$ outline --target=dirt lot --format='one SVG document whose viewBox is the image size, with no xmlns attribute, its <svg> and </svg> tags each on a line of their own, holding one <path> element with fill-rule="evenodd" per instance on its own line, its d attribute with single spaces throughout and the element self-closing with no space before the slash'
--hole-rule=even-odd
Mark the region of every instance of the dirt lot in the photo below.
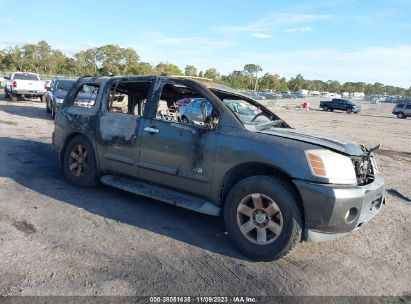
<svg viewBox="0 0 411 304">
<path fill-rule="evenodd" d="M 102 186 L 91 189 L 78 189 L 66 183 L 57 165 L 57 155 L 51 150 L 51 136 L 53 124 L 42 103 L 24 101 L 13 103 L 0 99 L 0 295 L 260 295 L 406 295 L 411 291 L 411 119 L 400 120 L 391 115 L 392 105 L 380 104 L 376 105 L 364 104 L 362 114 L 348 115 L 344 113 L 282 109 L 274 110 L 283 118 L 298 129 L 344 138 L 372 146 L 383 144 L 378 157 L 387 185 L 387 203 L 376 218 L 348 237 L 328 243 L 303 243 L 288 257 L 279 261 L 268 263 L 248 261 L 234 249 L 225 233 L 221 219 L 192 212 Z M 317 106 L 318 102 L 312 101 L 311 106 Z"/>
</svg>

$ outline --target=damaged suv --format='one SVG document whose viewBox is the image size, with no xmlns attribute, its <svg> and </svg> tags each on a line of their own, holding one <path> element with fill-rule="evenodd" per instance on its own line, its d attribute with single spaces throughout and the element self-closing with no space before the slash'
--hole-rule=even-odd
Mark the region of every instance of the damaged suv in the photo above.
<svg viewBox="0 0 411 304">
<path fill-rule="evenodd" d="M 262 105 L 238 91 L 221 85 L 192 79 L 162 76 L 80 78 L 68 93 L 56 118 L 52 145 L 59 155 L 59 162 L 68 181 L 76 186 L 87 187 L 101 183 L 136 194 L 157 199 L 164 202 L 214 216 L 223 215 L 226 229 L 237 248 L 245 255 L 256 260 L 274 260 L 286 255 L 302 240 L 317 242 L 339 238 L 358 228 L 377 214 L 384 202 L 384 179 L 378 172 L 372 150 L 360 145 L 298 132 Z M 175 103 L 184 98 L 202 100 L 196 119 L 182 120 Z M 235 111 L 237 105 L 241 105 L 241 111 Z"/>
</svg>

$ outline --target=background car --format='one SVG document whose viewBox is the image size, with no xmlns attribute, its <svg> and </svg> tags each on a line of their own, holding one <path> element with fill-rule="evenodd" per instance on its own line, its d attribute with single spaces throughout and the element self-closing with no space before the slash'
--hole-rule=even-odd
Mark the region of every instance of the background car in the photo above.
<svg viewBox="0 0 411 304">
<path fill-rule="evenodd" d="M 190 123 L 199 124 L 203 124 L 207 114 L 211 113 L 212 109 L 212 105 L 211 104 L 207 99 L 203 98 L 197 98 L 192 100 L 187 106 L 180 108 L 180 118 L 182 122 L 186 124 Z M 206 112 L 206 116 L 201 110 L 201 106 L 205 107 Z"/>
<path fill-rule="evenodd" d="M 411 117 L 411 104 L 397 104 L 394 108 L 392 113 L 398 117 L 398 118 L 403 119 L 409 117 Z"/>
<path fill-rule="evenodd" d="M 224 104 L 226 104 L 230 109 L 242 122 L 259 124 L 264 123 L 269 121 L 266 117 L 260 116 L 259 115 L 260 111 L 256 111 L 249 107 L 244 101 L 238 100 L 224 100 Z"/>
<path fill-rule="evenodd" d="M 176 107 L 180 108 L 183 107 L 187 106 L 192 100 L 193 99 L 187 98 L 182 98 L 184 99 L 180 99 L 175 102 Z"/>
<path fill-rule="evenodd" d="M 56 78 L 51 81 L 50 86 L 46 95 L 46 109 L 47 113 L 51 113 L 52 119 L 55 119 L 56 114 L 58 111 L 68 91 L 74 84 L 77 81 L 73 79 Z"/>
</svg>

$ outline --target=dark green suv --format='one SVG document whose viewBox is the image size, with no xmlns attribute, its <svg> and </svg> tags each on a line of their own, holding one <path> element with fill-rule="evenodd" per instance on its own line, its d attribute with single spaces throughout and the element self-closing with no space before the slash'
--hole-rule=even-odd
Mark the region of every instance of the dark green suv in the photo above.
<svg viewBox="0 0 411 304">
<path fill-rule="evenodd" d="M 100 182 L 120 189 L 206 214 L 217 216 L 223 215 L 227 231 L 235 244 L 244 255 L 257 260 L 272 260 L 284 256 L 298 243 L 303 240 L 316 242 L 338 238 L 356 229 L 376 215 L 384 202 L 384 179 L 378 173 L 372 151 L 363 146 L 298 132 L 262 105 L 236 90 L 221 85 L 184 78 L 149 76 L 80 78 L 68 93 L 56 118 L 53 136 L 53 147 L 59 154 L 59 162 L 68 181 L 77 186 L 86 187 L 93 186 Z M 183 98 L 202 99 L 209 104 L 199 105 L 201 110 L 196 121 L 182 120 L 175 103 Z M 249 109 L 254 117 L 240 115 L 232 105 L 236 102 Z"/>
</svg>

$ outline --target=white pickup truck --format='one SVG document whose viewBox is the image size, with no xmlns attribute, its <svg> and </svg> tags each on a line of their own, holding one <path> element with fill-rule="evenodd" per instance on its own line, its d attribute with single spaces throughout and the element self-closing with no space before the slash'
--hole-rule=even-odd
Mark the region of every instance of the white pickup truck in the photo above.
<svg viewBox="0 0 411 304">
<path fill-rule="evenodd" d="M 12 72 L 9 77 L 5 77 L 6 80 L 5 91 L 6 98 L 11 98 L 12 101 L 17 101 L 17 98 L 24 95 L 24 97 L 31 98 L 39 97 L 42 102 L 44 101 L 45 95 L 47 91 L 46 89 L 45 82 L 40 79 L 39 75 L 34 73 L 18 72 Z"/>
</svg>

